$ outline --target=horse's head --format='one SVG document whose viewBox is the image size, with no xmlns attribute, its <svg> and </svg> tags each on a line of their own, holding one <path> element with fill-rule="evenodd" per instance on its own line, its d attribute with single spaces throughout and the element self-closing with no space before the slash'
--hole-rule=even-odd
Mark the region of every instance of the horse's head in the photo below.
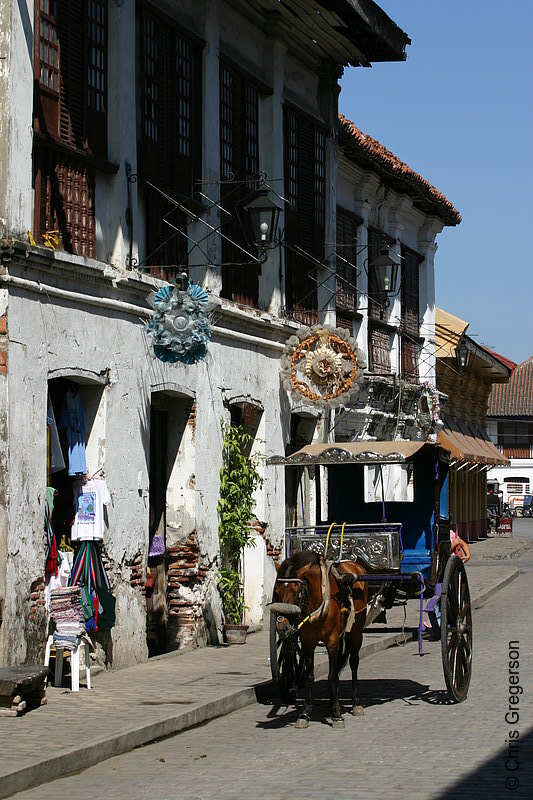
<svg viewBox="0 0 533 800">
<path fill-rule="evenodd" d="M 278 578 L 274 588 L 274 600 L 270 607 L 270 612 L 276 614 L 276 629 L 280 638 L 284 638 L 292 634 L 296 629 L 296 625 L 302 614 L 302 608 L 307 602 L 307 584 L 302 580 L 298 578 Z"/>
<path fill-rule="evenodd" d="M 307 612 L 309 603 L 309 591 L 307 580 L 300 575 L 300 571 L 305 572 L 304 566 L 314 559 L 315 554 L 306 554 L 304 564 L 299 564 L 302 560 L 301 554 L 297 553 L 291 558 L 283 562 L 279 569 L 273 593 L 273 601 L 270 605 L 270 612 L 276 614 L 276 630 L 281 639 L 289 636 L 297 629 L 297 625 L 302 616 L 303 612 Z"/>
</svg>

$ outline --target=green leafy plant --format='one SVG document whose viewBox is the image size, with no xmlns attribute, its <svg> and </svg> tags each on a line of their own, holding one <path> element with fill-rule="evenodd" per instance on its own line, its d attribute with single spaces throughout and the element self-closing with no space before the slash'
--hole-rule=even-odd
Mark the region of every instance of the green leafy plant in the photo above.
<svg viewBox="0 0 533 800">
<path fill-rule="evenodd" d="M 241 428 L 227 424 L 222 419 L 221 424 L 223 439 L 223 465 L 220 471 L 220 494 L 217 508 L 219 520 L 219 538 L 221 549 L 222 566 L 219 571 L 218 586 L 221 597 L 225 623 L 241 624 L 246 610 L 242 577 L 241 573 L 242 557 L 245 546 L 254 546 L 255 542 L 252 536 L 249 523 L 253 516 L 253 493 L 264 481 L 258 470 L 258 459 L 248 456 L 255 438 Z"/>
</svg>

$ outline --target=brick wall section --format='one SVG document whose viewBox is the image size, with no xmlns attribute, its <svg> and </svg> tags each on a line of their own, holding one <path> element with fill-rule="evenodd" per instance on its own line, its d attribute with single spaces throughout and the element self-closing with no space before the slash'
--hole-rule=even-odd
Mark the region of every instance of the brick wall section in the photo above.
<svg viewBox="0 0 533 800">
<path fill-rule="evenodd" d="M 45 586 L 44 577 L 40 576 L 31 583 L 29 598 L 30 605 L 29 612 L 29 618 L 32 620 L 40 620 L 45 610 Z"/>
<path fill-rule="evenodd" d="M 268 523 L 255 519 L 250 521 L 250 527 L 254 532 L 256 534 L 261 536 L 265 540 L 267 556 L 271 557 L 275 563 L 279 564 L 283 547 L 283 543 L 277 545 L 273 545 L 266 534 Z"/>
<path fill-rule="evenodd" d="M 192 605 L 189 599 L 182 596 L 181 591 L 182 587 L 192 588 L 197 584 L 204 582 L 208 572 L 208 566 L 200 563 L 200 552 L 195 532 L 191 532 L 185 543 L 169 547 L 167 551 L 168 557 L 167 590 L 169 628 L 186 632 L 191 638 L 194 634 L 198 616 L 201 612 L 200 606 Z"/>
<path fill-rule="evenodd" d="M 143 573 L 143 557 L 141 554 L 137 554 L 131 559 L 126 561 L 125 565 L 130 571 L 130 577 L 129 581 L 131 586 L 134 588 L 141 588 L 142 593 L 145 594 L 145 590 L 144 586 L 145 582 L 145 577 Z"/>
<path fill-rule="evenodd" d="M 196 403 L 193 403 L 189 415 L 187 423 L 190 427 L 194 430 L 196 426 L 196 412 L 197 410 Z"/>
</svg>

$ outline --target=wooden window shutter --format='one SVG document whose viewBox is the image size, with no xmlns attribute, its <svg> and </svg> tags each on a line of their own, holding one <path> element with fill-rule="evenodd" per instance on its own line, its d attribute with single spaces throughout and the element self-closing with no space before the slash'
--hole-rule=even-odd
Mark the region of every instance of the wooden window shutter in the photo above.
<svg viewBox="0 0 533 800">
<path fill-rule="evenodd" d="M 187 219 L 171 200 L 166 199 L 158 189 L 179 200 L 192 195 L 194 176 L 201 162 L 201 52 L 187 37 L 182 35 L 169 20 L 141 6 L 138 16 L 141 64 L 142 64 L 139 170 L 144 181 L 147 254 L 145 260 L 157 276 L 168 279 L 178 271 L 187 271 L 188 253 L 187 240 L 176 229 L 186 229 Z M 146 181 L 157 187 L 152 189 Z"/>
<path fill-rule="evenodd" d="M 95 211 L 94 206 L 96 177 L 94 168 L 88 165 L 85 158 L 58 150 L 53 147 L 38 145 L 34 149 L 33 165 L 34 173 L 35 201 L 34 234 L 40 240 L 44 231 L 59 230 L 60 246 L 67 252 L 95 258 Z"/>
<path fill-rule="evenodd" d="M 108 67 L 107 20 L 107 0 L 88 0 L 88 35 L 87 50 L 88 54 L 87 75 L 87 144 L 90 152 L 103 158 L 107 158 L 107 71 Z"/>
<path fill-rule="evenodd" d="M 201 145 L 195 145 L 196 140 L 201 139 L 198 127 L 198 113 L 199 60 L 195 49 L 191 42 L 157 16 L 142 9 L 140 17 L 141 60 L 143 67 L 141 119 L 141 142 L 140 165 L 144 177 L 161 186 L 185 196 L 191 196 L 193 189 L 193 175 L 197 158 L 197 150 Z"/>
<path fill-rule="evenodd" d="M 376 374 L 390 374 L 391 370 L 390 355 L 390 336 L 388 331 L 372 325 L 369 329 L 370 343 L 370 356 L 372 372 Z"/>
<path fill-rule="evenodd" d="M 369 317 L 373 319 L 383 319 L 386 297 L 378 292 L 378 288 L 375 271 L 371 266 L 372 262 L 379 254 L 380 249 L 383 245 L 384 239 L 383 235 L 376 229 L 368 228 L 368 271 Z"/>
<path fill-rule="evenodd" d="M 220 68 L 220 170 L 222 179 L 231 181 L 221 186 L 221 199 L 223 207 L 231 214 L 231 219 L 224 223 L 223 232 L 231 241 L 222 239 L 222 296 L 248 306 L 257 307 L 259 303 L 259 266 L 250 262 L 245 253 L 231 243 L 235 242 L 249 251 L 250 249 L 239 220 L 238 207 L 255 184 L 258 171 L 259 136 L 258 125 L 258 93 L 256 88 L 247 82 L 244 76 L 221 61 Z"/>
<path fill-rule="evenodd" d="M 307 324 L 313 324 L 318 320 L 316 278 L 316 269 L 309 259 L 291 250 L 289 245 L 296 245 L 317 258 L 322 258 L 324 250 L 325 196 L 325 140 L 322 133 L 305 117 L 287 108 L 285 113 L 284 128 L 285 194 L 290 203 L 290 210 L 287 215 L 285 237 L 289 246 L 285 250 L 285 288 L 287 311 L 295 318 Z"/>
<path fill-rule="evenodd" d="M 84 0 L 59 0 L 59 11 L 57 19 L 60 65 L 60 111 L 59 130 L 62 141 L 82 151 L 86 149 L 85 128 L 86 95 L 87 87 L 87 16 Z"/>
<path fill-rule="evenodd" d="M 402 317 L 403 329 L 417 337 L 419 336 L 419 266 L 422 259 L 419 255 L 402 246 L 401 287 L 401 295 Z"/>
<path fill-rule="evenodd" d="M 35 0 L 34 53 L 34 130 L 55 137 L 59 136 L 59 94 L 60 84 L 59 61 L 59 42 L 57 26 L 57 0 Z"/>
<path fill-rule="evenodd" d="M 142 13 L 140 20 L 141 27 L 142 75 L 142 115 L 141 137 L 140 168 L 146 177 L 150 176 L 155 181 L 157 177 L 158 166 L 159 115 L 158 111 L 160 103 L 159 58 L 159 30 L 156 20 L 146 13 Z"/>
<path fill-rule="evenodd" d="M 401 326 L 402 330 L 401 345 L 401 363 L 402 377 L 413 382 L 417 382 L 419 378 L 418 356 L 419 352 L 419 268 L 423 257 L 406 247 L 402 245 L 401 288 Z"/>
<path fill-rule="evenodd" d="M 419 346 L 417 342 L 412 340 L 403 335 L 401 345 L 401 372 L 404 379 L 414 382 L 417 382 L 419 377 L 418 362 L 418 356 Z"/>
<path fill-rule="evenodd" d="M 324 255 L 325 215 L 326 192 L 325 187 L 325 136 L 323 131 L 316 128 L 313 129 L 314 140 L 314 155 L 312 163 L 314 168 L 314 189 L 312 196 L 314 203 L 313 249 L 313 253 L 321 260 Z"/>
<path fill-rule="evenodd" d="M 95 193 L 96 173 L 87 156 L 93 152 L 106 158 L 107 96 L 107 0 L 38 0 L 35 4 L 35 77 L 34 130 L 42 136 L 35 136 L 33 158 L 34 192 L 34 234 L 39 241 L 46 231 L 59 230 L 59 247 L 71 253 L 95 257 Z"/>
<path fill-rule="evenodd" d="M 357 254 L 357 220 L 353 215 L 337 206 L 336 217 L 336 246 L 337 254 L 342 257 L 336 259 L 336 305 L 338 310 L 355 311 L 357 303 L 357 274 L 355 266 Z"/>
</svg>

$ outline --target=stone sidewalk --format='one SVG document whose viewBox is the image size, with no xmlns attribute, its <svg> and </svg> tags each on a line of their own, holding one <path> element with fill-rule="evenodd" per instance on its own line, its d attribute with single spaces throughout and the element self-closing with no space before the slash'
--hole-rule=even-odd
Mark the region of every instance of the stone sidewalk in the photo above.
<svg viewBox="0 0 533 800">
<path fill-rule="evenodd" d="M 159 656 L 139 665 L 118 671 L 102 671 L 94 676 L 92 690 L 87 690 L 82 676 L 80 693 L 73 693 L 67 688 L 49 687 L 47 691 L 48 704 L 17 718 L 0 717 L 0 798 L 86 768 L 103 760 L 233 711 L 274 695 L 270 674 L 268 630 L 250 633 L 244 646 L 207 647 Z M 520 572 L 511 559 L 532 545 L 530 541 L 496 537 L 472 544 L 472 560 L 467 567 L 473 607 L 479 607 Z M 388 626 L 373 625 L 365 634 L 361 657 L 390 647 L 413 636 L 407 628 L 417 626 L 418 602 L 410 601 L 405 616 L 402 606 L 388 612 Z M 316 678 L 324 677 L 328 672 L 325 650 L 317 651 Z M 425 642 L 424 648 L 439 645 Z"/>
</svg>

